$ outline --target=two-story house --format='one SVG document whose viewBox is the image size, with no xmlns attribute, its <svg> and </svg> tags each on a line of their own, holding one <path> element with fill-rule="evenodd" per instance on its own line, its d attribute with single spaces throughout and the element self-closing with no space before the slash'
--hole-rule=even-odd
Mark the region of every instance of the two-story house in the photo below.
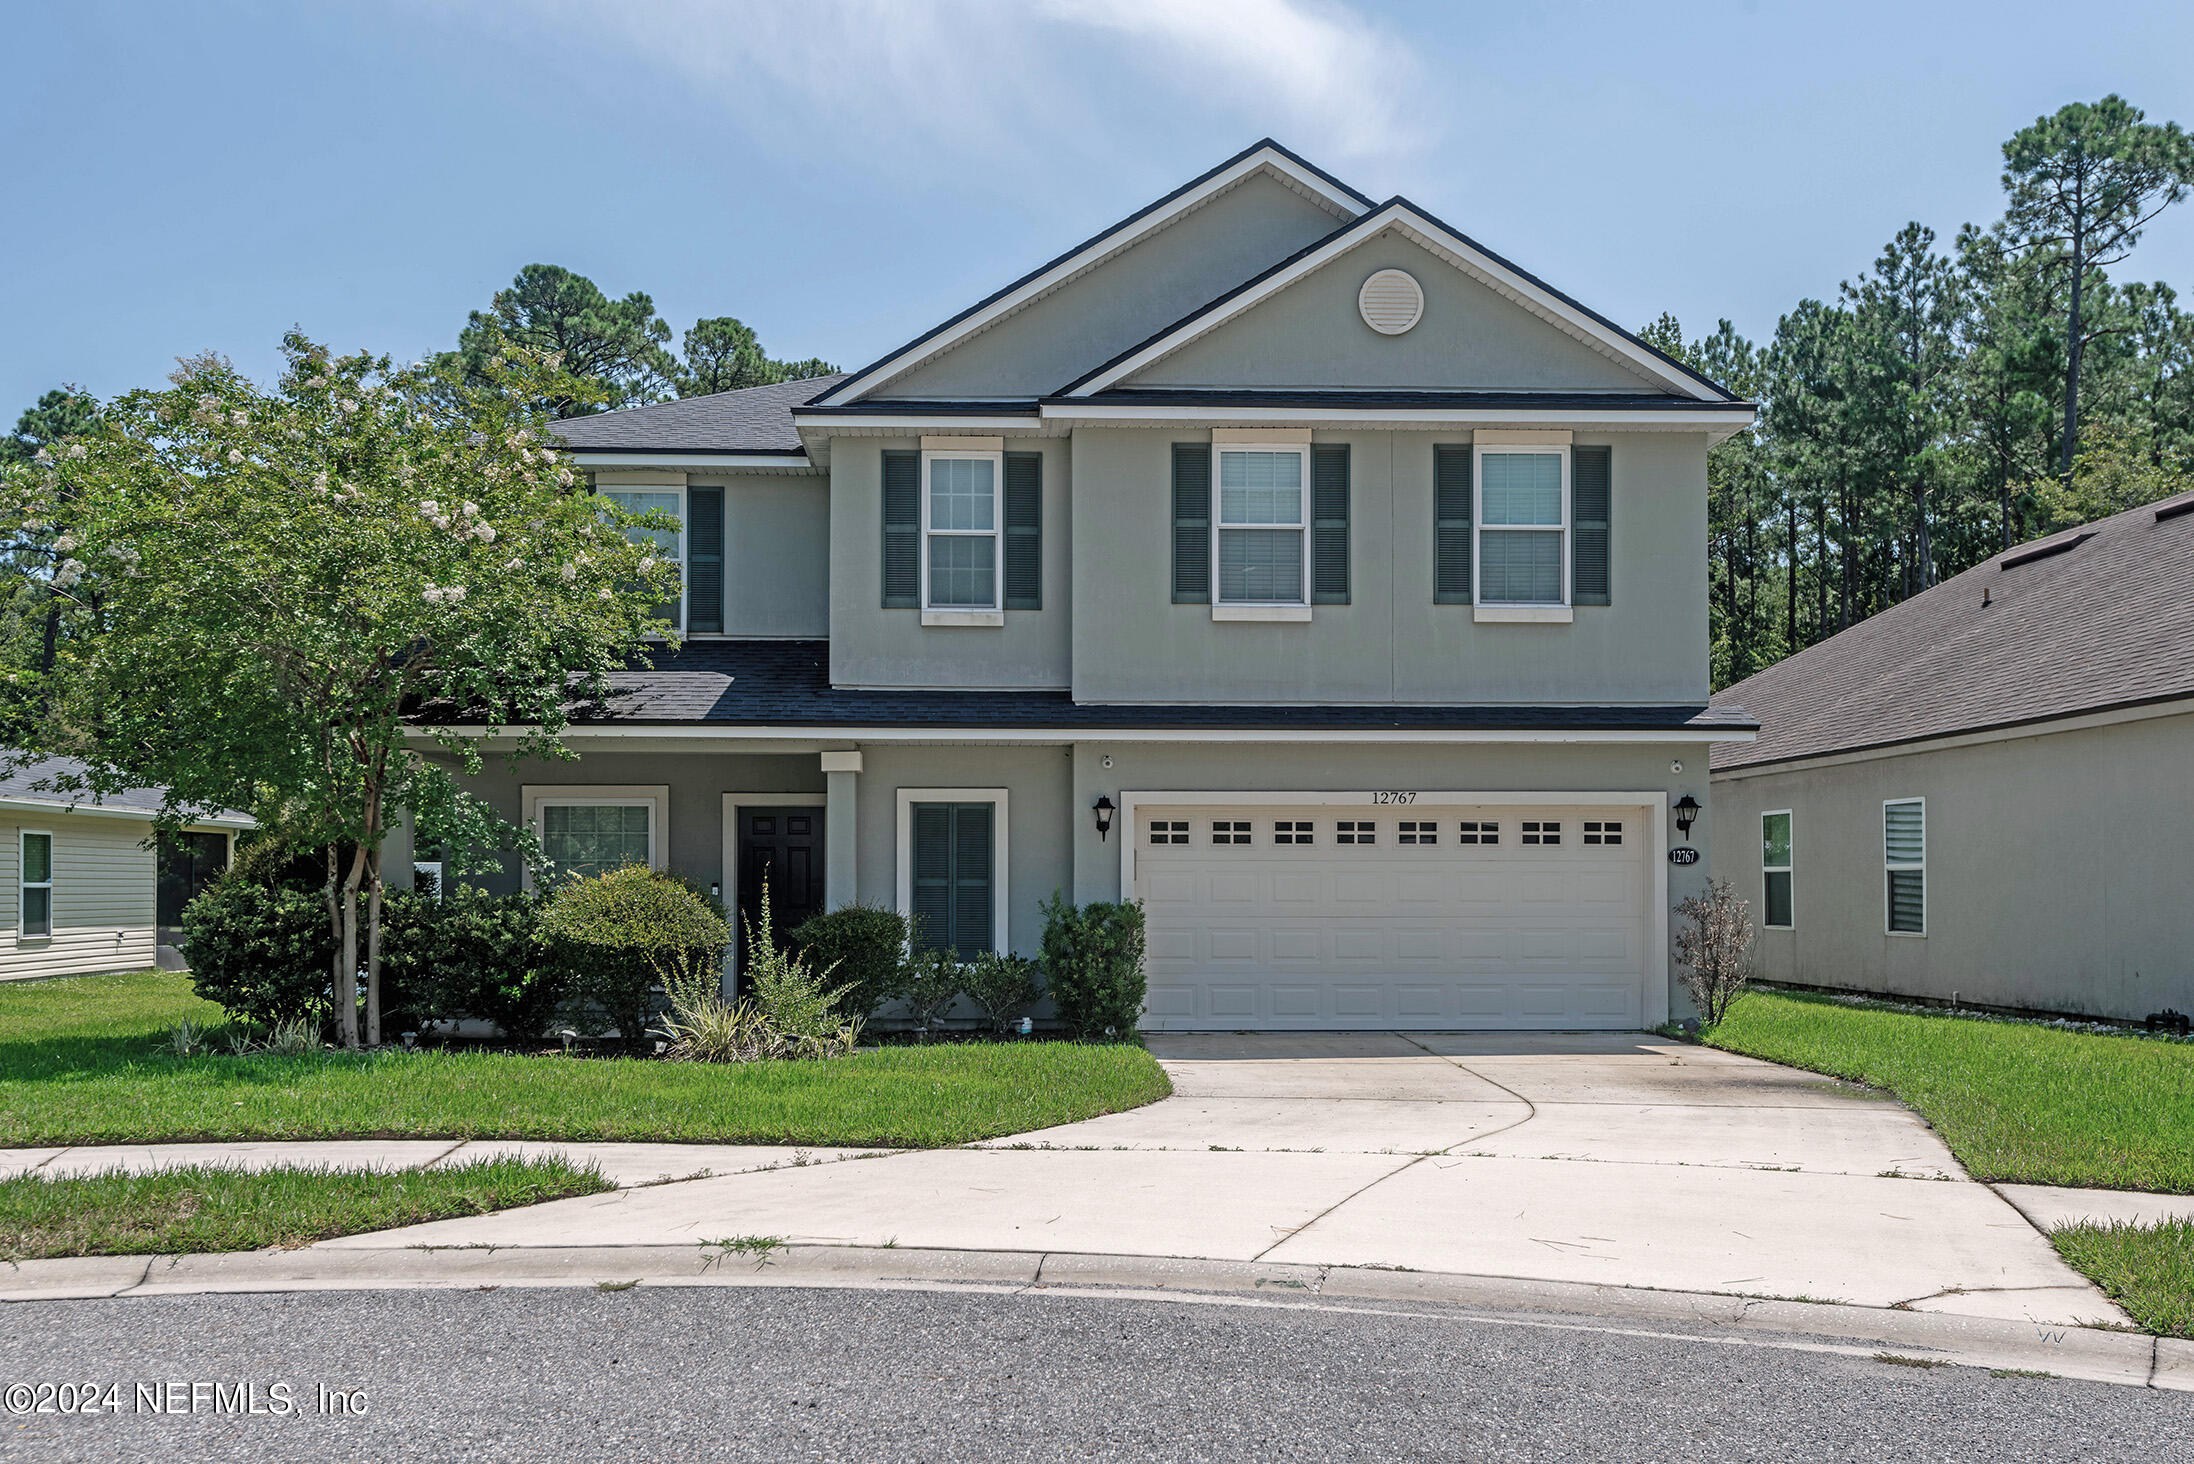
<svg viewBox="0 0 2194 1464">
<path fill-rule="evenodd" d="M 1245 151 L 857 372 L 576 419 L 558 427 L 600 492 L 679 515 L 683 647 L 631 672 L 570 739 L 582 760 L 482 779 L 482 790 L 538 830 L 552 858 L 582 869 L 641 859 L 717 884 L 751 912 L 767 868 L 780 920 L 850 901 L 896 904 L 960 949 L 1037 949 L 1045 897 L 1145 902 L 1152 1028 L 1639 1028 L 1669 1015 L 1671 905 L 1701 887 L 1708 866 L 1669 850 L 1706 847 L 1709 742 L 1751 734 L 1743 711 L 1707 705 L 1707 447 L 1751 421 L 1752 407 L 1402 198 L 1378 204 L 1269 140 Z"/>
</svg>

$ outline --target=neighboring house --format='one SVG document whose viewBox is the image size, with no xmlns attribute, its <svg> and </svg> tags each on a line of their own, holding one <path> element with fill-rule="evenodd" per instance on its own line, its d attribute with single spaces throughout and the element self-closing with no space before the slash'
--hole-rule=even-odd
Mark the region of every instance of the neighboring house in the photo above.
<svg viewBox="0 0 2194 1464">
<path fill-rule="evenodd" d="M 1757 741 L 1716 746 L 1713 779 L 1724 871 L 1755 904 L 1761 973 L 1784 982 L 2123 1019 L 2194 1006 L 2194 529 L 2194 492 L 2014 548 L 1729 688 L 1721 697 L 1761 718 Z"/>
<path fill-rule="evenodd" d="M 151 823 L 163 807 L 163 790 L 134 787 L 96 801 L 52 789 L 54 781 L 82 774 L 83 765 L 67 758 L 41 758 L 0 777 L 0 961 L 0 980 L 183 965 L 178 951 L 182 908 L 201 886 L 228 866 L 235 831 L 254 826 L 247 816 L 232 813 L 211 818 L 173 835 L 155 835 Z"/>
<path fill-rule="evenodd" d="M 1708 742 L 1751 733 L 1744 713 L 1707 707 L 1706 450 L 1752 421 L 1753 408 L 1403 199 L 1378 204 L 1269 141 L 1246 151 L 858 372 L 570 420 L 558 429 L 602 493 L 680 516 L 684 647 L 625 675 L 568 739 L 583 760 L 485 776 L 475 786 L 573 867 L 643 860 L 715 884 L 751 913 L 768 869 L 779 923 L 852 900 L 903 907 L 962 951 L 1038 949 L 1046 897 L 1145 902 L 1151 1028 L 1639 1028 L 1668 1015 L 1670 905 L 1701 887 L 1706 865 L 1671 866 L 1671 843 L 1705 847 L 1707 824 L 1675 833 L 1671 808 L 1706 800 Z"/>
</svg>

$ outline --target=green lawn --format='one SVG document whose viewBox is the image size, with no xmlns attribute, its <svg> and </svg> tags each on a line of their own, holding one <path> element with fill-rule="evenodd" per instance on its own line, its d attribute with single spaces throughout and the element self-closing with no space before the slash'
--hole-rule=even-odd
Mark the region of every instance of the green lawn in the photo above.
<svg viewBox="0 0 2194 1464">
<path fill-rule="evenodd" d="M 296 1168 L 251 1172 L 195 1165 L 149 1173 L 46 1178 L 33 1174 L 0 1182 L 0 1262 L 65 1256 L 197 1253 L 300 1246 L 316 1240 L 602 1192 L 613 1187 L 591 1166 L 580 1168 L 563 1161 L 498 1158 L 437 1169 L 392 1172 Z"/>
<path fill-rule="evenodd" d="M 2064 1260 L 2096 1281 L 2147 1332 L 2194 1339 L 2194 1220 L 2175 1220 L 2152 1226 L 2082 1224 L 2060 1227 L 2050 1237 Z"/>
<path fill-rule="evenodd" d="M 0 986 L 0 1147 L 192 1140 L 409 1136 L 935 1147 L 1026 1131 L 1140 1106 L 1171 1092 L 1163 1071 L 1139 1046 L 1039 1042 L 903 1046 L 864 1051 L 843 1060 L 717 1066 L 606 1058 L 573 1059 L 464 1052 L 173 1057 L 161 1048 L 166 1028 L 181 1019 L 217 1024 L 221 1010 L 192 996 L 186 976 L 147 972 Z"/>
<path fill-rule="evenodd" d="M 1716 1047 L 1866 1083 L 1892 1092 L 1927 1118 L 1975 1179 L 2194 1194 L 2194 1044 L 2064 1031 L 2030 1024 L 1876 1009 L 1793 993 L 1760 991 L 1746 994 L 1705 1040 Z"/>
</svg>

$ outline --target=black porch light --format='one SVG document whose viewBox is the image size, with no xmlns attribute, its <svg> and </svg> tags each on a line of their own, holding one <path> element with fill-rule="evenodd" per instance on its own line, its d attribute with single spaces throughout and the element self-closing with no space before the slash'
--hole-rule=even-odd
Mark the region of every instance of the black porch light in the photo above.
<svg viewBox="0 0 2194 1464">
<path fill-rule="evenodd" d="M 1700 812 L 1700 806 L 1694 798 L 1687 793 L 1675 803 L 1673 809 L 1674 819 L 1679 832 L 1687 842 L 1692 828 Z"/>
<path fill-rule="evenodd" d="M 1093 806 L 1096 827 L 1102 841 L 1108 836 L 1114 820 L 1115 805 L 1108 795 L 1101 795 Z"/>
</svg>

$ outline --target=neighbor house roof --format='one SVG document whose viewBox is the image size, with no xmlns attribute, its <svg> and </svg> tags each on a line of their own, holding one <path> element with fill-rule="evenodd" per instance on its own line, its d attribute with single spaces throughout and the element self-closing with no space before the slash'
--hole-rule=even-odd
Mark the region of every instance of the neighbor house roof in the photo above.
<svg viewBox="0 0 2194 1464">
<path fill-rule="evenodd" d="M 1505 732 L 1653 732 L 1693 738 L 1706 731 L 1747 732 L 1755 725 L 1740 708 L 1687 705 L 1621 706 L 1492 706 L 1149 704 L 1078 704 L 1067 691 L 862 690 L 834 688 L 829 681 L 827 641 L 689 641 L 678 651 L 658 650 L 610 678 L 612 691 L 606 702 L 574 707 L 573 720 L 582 725 L 666 726 L 701 725 L 735 728 L 899 729 L 1060 731 Z"/>
<path fill-rule="evenodd" d="M 2194 697 L 2194 492 L 2011 549 L 1730 687 L 1714 700 L 1747 709 L 1763 724 L 1756 742 L 1717 745 L 1712 764 L 1719 771 L 2041 722 L 2087 713 Z"/>
<path fill-rule="evenodd" d="M 0 751 L 0 806 L 24 812 L 47 808 L 57 811 L 153 819 L 165 806 L 166 790 L 151 786 L 128 788 L 97 797 L 87 793 L 63 791 L 59 786 L 87 776 L 87 766 L 78 759 L 59 756 L 29 757 Z M 253 823 L 249 815 L 231 810 L 194 821 L 231 827 L 248 827 Z"/>
<path fill-rule="evenodd" d="M 560 421 L 552 429 L 576 452 L 616 451 L 621 453 L 660 454 L 691 452 L 771 454 L 797 458 L 804 451 L 789 409 L 844 378 L 842 373 L 725 392 Z"/>
</svg>

